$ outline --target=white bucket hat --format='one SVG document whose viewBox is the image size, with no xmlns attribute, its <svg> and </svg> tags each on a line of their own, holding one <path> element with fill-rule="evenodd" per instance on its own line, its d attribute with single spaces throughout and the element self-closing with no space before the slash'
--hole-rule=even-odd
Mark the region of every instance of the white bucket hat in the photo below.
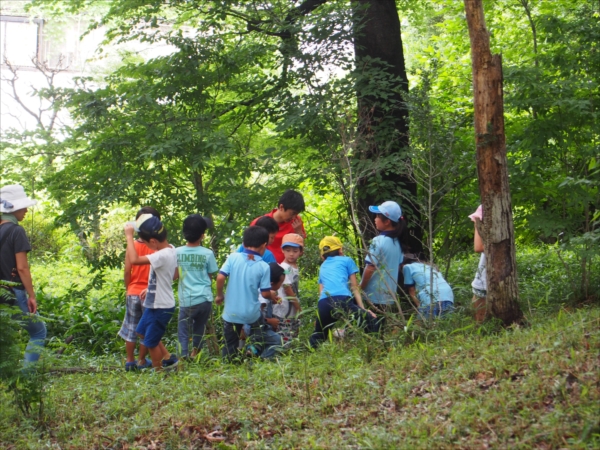
<svg viewBox="0 0 600 450">
<path fill-rule="evenodd" d="M 0 213 L 13 213 L 17 211 L 37 204 L 37 201 L 29 198 L 25 193 L 24 188 L 20 185 L 10 185 L 0 188 Z"/>
</svg>

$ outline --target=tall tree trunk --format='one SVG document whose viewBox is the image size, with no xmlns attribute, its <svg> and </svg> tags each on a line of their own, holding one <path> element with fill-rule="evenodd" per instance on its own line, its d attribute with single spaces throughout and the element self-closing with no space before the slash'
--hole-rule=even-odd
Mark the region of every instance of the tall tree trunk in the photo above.
<svg viewBox="0 0 600 450">
<path fill-rule="evenodd" d="M 464 0 L 471 44 L 475 118 L 474 122 L 477 148 L 477 163 L 480 192 L 483 208 L 483 223 L 481 229 L 487 261 L 487 306 L 492 316 L 501 319 L 505 325 L 521 322 L 523 315 L 518 302 L 518 292 L 513 223 L 504 132 L 502 74 L 501 55 L 491 55 L 489 36 L 485 26 L 482 0 Z"/>
<path fill-rule="evenodd" d="M 355 33 L 354 44 L 356 63 L 358 70 L 366 64 L 371 64 L 382 69 L 399 80 L 401 90 L 405 92 L 409 90 L 402 45 L 400 24 L 395 0 L 356 0 L 356 18 L 355 22 L 357 29 Z M 357 87 L 359 115 L 359 127 L 363 149 L 361 157 L 376 164 L 377 160 L 396 153 L 401 157 L 409 143 L 408 112 L 396 85 L 378 97 L 361 93 L 361 86 Z M 395 200 L 400 203 L 406 218 L 413 224 L 419 223 L 420 212 L 411 204 L 392 197 L 388 190 L 374 192 L 369 186 L 378 175 L 383 183 L 391 182 L 396 192 L 403 188 L 415 197 L 417 188 L 415 183 L 407 176 L 381 166 L 368 173 L 359 183 L 358 187 L 360 211 L 364 218 L 369 220 L 368 206 L 381 203 L 386 200 Z M 409 241 L 412 251 L 420 251 L 422 247 L 422 230 L 416 226 Z M 384 64 L 370 63 L 373 58 L 381 60 Z M 372 230 L 368 239 L 374 235 Z"/>
</svg>

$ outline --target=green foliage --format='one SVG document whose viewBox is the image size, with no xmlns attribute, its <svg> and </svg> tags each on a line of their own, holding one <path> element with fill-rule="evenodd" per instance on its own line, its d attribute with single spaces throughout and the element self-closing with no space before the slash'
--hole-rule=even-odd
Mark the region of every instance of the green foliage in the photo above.
<svg viewBox="0 0 600 450">
<path fill-rule="evenodd" d="M 49 335 L 60 341 L 72 335 L 76 346 L 93 354 L 103 354 L 118 351 L 122 348 L 122 342 L 116 338 L 125 313 L 125 293 L 122 280 L 122 272 L 108 269 L 95 273 L 80 263 L 63 264 L 49 263 L 42 268 L 33 266 L 33 271 L 38 291 L 37 295 L 41 311 L 47 326 Z"/>
<path fill-rule="evenodd" d="M 22 341 L 18 318 L 21 312 L 17 306 L 9 306 L 0 302 L 0 393 L 9 392 L 12 396 L 12 400 L 19 411 L 26 417 L 31 417 L 35 411 L 38 422 L 41 418 L 43 411 L 43 397 L 45 382 L 45 376 L 34 366 L 23 368 L 21 360 L 24 348 Z M 2 286 L 13 286 L 15 283 L 0 280 L 3 300 L 15 300 L 14 295 Z"/>
</svg>

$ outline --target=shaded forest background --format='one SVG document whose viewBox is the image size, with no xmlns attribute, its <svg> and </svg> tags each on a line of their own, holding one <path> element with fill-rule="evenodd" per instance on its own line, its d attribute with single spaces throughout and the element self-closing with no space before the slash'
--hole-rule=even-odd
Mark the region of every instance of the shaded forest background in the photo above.
<svg viewBox="0 0 600 450">
<path fill-rule="evenodd" d="M 49 87 L 32 93 L 47 102 L 48 110 L 39 112 L 38 126 L 32 130 L 2 130 L 2 182 L 20 182 L 47 202 L 37 225 L 31 225 L 35 247 L 44 258 L 60 258 L 65 253 L 54 233 L 67 233 L 77 256 L 94 268 L 119 267 L 123 258 L 122 239 L 115 223 L 130 216 L 137 206 L 151 204 L 163 212 L 175 244 L 182 219 L 193 211 L 211 215 L 217 224 L 210 244 L 222 259 L 250 220 L 273 207 L 282 190 L 295 187 L 307 196 L 308 247 L 314 246 L 323 234 L 334 232 L 361 248 L 361 238 L 372 234 L 363 206 L 391 198 L 402 204 L 411 227 L 414 247 L 429 247 L 446 275 L 455 257 L 471 251 L 472 225 L 465 217 L 479 205 L 474 144 L 469 41 L 462 2 L 444 1 L 270 1 L 161 1 L 118 0 L 104 2 L 52 0 L 28 3 L 25 14 L 45 20 L 49 31 L 69 17 L 79 16 L 92 28 L 103 27 L 106 37 L 96 59 L 117 51 L 121 62 L 108 73 L 78 78 L 75 88 Z M 493 52 L 503 54 L 507 149 L 518 246 L 548 244 L 574 252 L 574 295 L 585 300 L 590 294 L 591 257 L 598 251 L 599 193 L 599 7 L 597 2 L 505 0 L 484 3 Z M 173 49 L 170 54 L 146 60 L 117 46 L 132 40 Z M 52 119 L 57 111 L 68 112 L 69 121 L 60 125 Z M 314 273 L 318 262 L 308 251 L 307 272 Z M 67 68 L 40 66 L 50 74 Z"/>
</svg>

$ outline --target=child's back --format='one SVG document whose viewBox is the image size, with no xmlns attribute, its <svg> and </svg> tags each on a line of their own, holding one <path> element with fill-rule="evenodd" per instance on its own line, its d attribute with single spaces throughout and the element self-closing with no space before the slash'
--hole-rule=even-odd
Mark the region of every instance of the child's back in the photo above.
<svg viewBox="0 0 600 450">
<path fill-rule="evenodd" d="M 213 296 L 211 286 L 211 279 L 209 275 L 218 271 L 218 267 L 212 250 L 199 246 L 192 247 L 188 246 L 177 247 L 177 259 L 179 270 L 179 281 L 178 294 L 180 307 L 190 307 L 207 301 L 212 302 Z"/>
<path fill-rule="evenodd" d="M 193 346 L 192 357 L 196 356 L 198 352 L 203 346 L 206 327 L 212 313 L 213 296 L 211 287 L 212 283 L 212 276 L 219 270 L 212 250 L 200 246 L 210 220 L 197 214 L 193 214 L 184 219 L 182 232 L 187 242 L 185 246 L 177 248 L 177 257 L 179 273 L 179 279 L 178 294 L 180 307 L 178 321 L 178 338 L 182 357 L 188 357 L 190 334 L 192 338 Z"/>
<path fill-rule="evenodd" d="M 250 336 L 254 338 L 261 349 L 264 340 L 263 331 L 264 320 L 261 315 L 261 307 L 257 295 L 258 290 L 264 298 L 271 299 L 270 269 L 268 264 L 263 261 L 261 257 L 266 247 L 269 237 L 268 232 L 264 228 L 251 226 L 244 231 L 243 239 L 244 249 L 243 253 L 234 253 L 230 255 L 217 276 L 217 303 L 225 302 L 223 313 L 223 334 L 225 343 L 222 351 L 223 357 L 229 358 L 238 353 L 240 338 L 244 324 L 250 325 Z M 222 294 L 226 278 L 229 278 L 225 295 Z"/>
<path fill-rule="evenodd" d="M 224 275 L 229 277 L 225 298 L 225 305 L 222 317 L 227 322 L 243 324 L 250 324 L 256 322 L 261 316 L 260 301 L 256 295 L 257 291 L 270 291 L 270 276 L 269 265 L 263 261 L 260 255 L 254 254 L 244 249 L 244 253 L 231 253 L 219 272 Z"/>
<path fill-rule="evenodd" d="M 377 332 L 379 328 L 375 314 L 365 310 L 356 278 L 358 268 L 352 259 L 342 255 L 342 242 L 336 236 L 326 236 L 319 244 L 320 253 L 324 260 L 319 272 L 319 284 L 321 293 L 318 304 L 318 312 L 314 331 L 310 338 L 310 345 L 315 349 L 325 338 L 339 317 L 339 313 L 343 311 L 355 318 L 360 318 L 360 326 L 365 327 L 366 332 Z"/>
<path fill-rule="evenodd" d="M 349 277 L 358 272 L 358 268 L 352 258 L 345 256 L 336 256 L 326 258 L 320 268 L 319 275 L 319 282 L 322 286 L 320 300 L 327 297 L 342 296 L 350 297 L 353 295 L 348 285 Z"/>
</svg>

